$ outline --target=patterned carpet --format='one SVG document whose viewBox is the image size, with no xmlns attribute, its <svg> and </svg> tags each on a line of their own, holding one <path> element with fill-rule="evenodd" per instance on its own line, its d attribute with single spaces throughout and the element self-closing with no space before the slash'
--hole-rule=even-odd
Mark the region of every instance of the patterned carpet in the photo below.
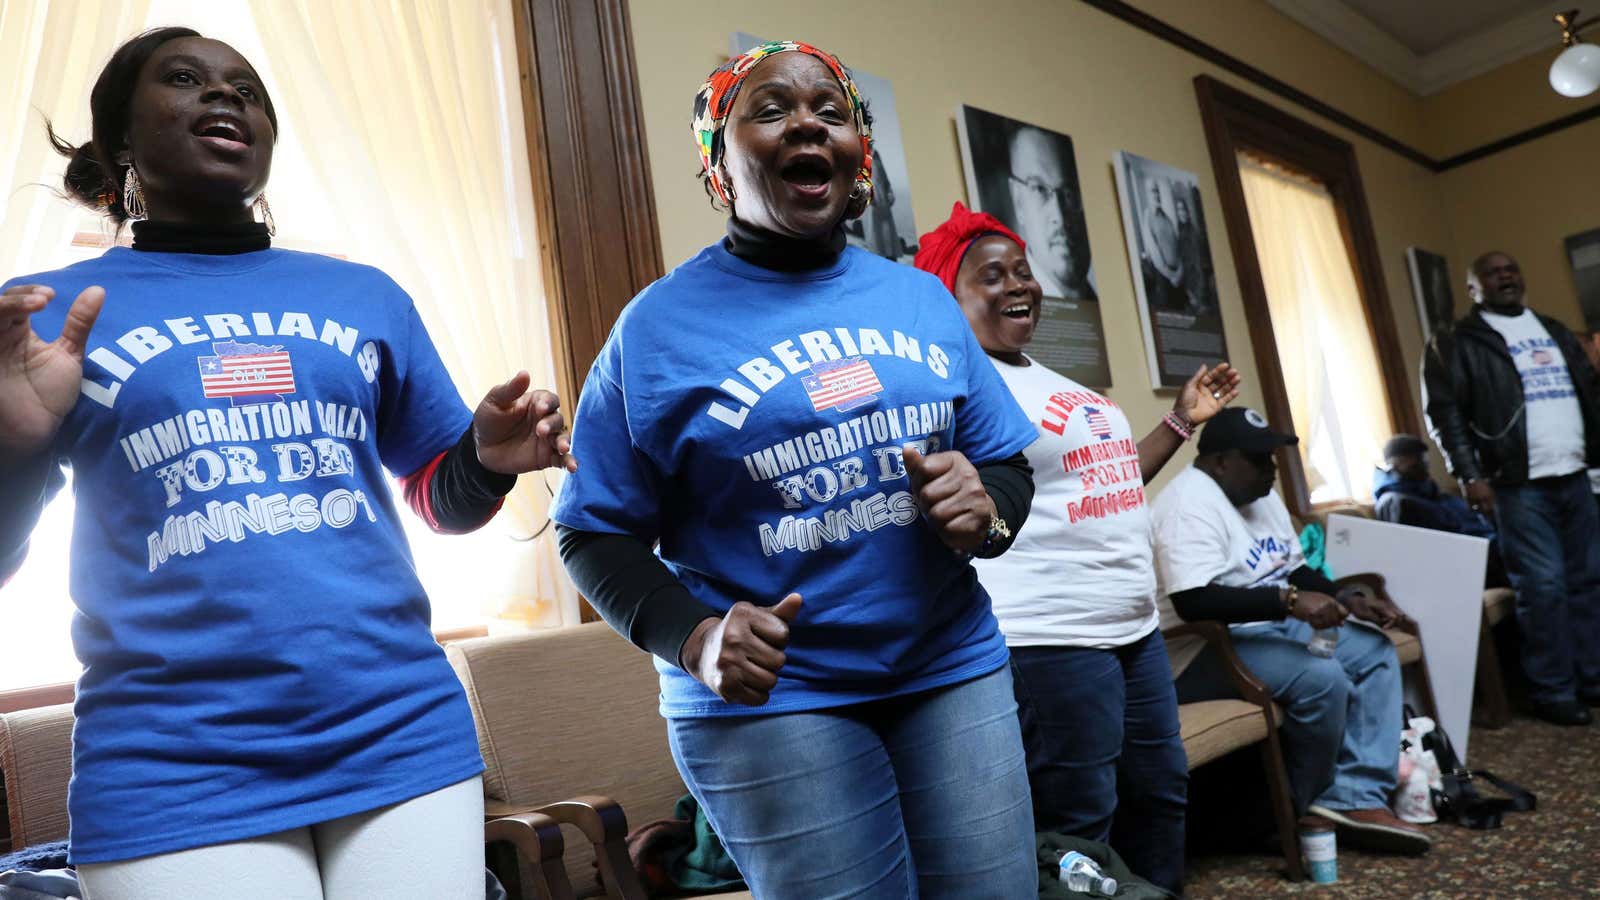
<svg viewBox="0 0 1600 900">
<path fill-rule="evenodd" d="M 1473 831 L 1446 824 L 1428 826 L 1434 849 L 1423 857 L 1380 856 L 1340 848 L 1338 884 L 1326 885 L 1288 882 L 1281 858 L 1262 854 L 1207 855 L 1191 860 L 1185 891 L 1192 900 L 1310 895 L 1331 898 L 1449 898 L 1506 897 L 1553 898 L 1600 897 L 1600 727 L 1562 728 L 1520 717 L 1502 730 L 1474 729 L 1470 744 L 1471 764 L 1519 783 L 1538 795 L 1537 811 L 1508 814 L 1501 830 Z"/>
</svg>

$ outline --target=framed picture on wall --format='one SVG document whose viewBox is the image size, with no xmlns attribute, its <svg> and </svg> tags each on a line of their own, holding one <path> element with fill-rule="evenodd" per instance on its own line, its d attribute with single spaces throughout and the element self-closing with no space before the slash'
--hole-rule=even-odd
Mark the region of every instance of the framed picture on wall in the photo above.
<svg viewBox="0 0 1600 900">
<path fill-rule="evenodd" d="M 1449 329 L 1455 320 L 1455 307 L 1447 261 L 1444 256 L 1414 246 L 1407 249 L 1408 266 L 1425 342 L 1431 339 L 1434 334 Z"/>
<path fill-rule="evenodd" d="M 913 220 L 911 196 L 902 136 L 893 88 L 888 80 L 852 67 L 850 73 L 872 117 L 873 173 L 873 198 L 864 215 L 845 224 L 846 238 L 849 243 L 889 259 L 910 264 L 917 249 L 918 233 Z M 733 55 L 742 54 L 763 42 L 762 38 L 742 32 L 732 34 L 730 50 Z"/>
<path fill-rule="evenodd" d="M 1600 228 L 1565 238 L 1565 244 L 1572 270 L 1575 285 L 1586 325 L 1591 330 L 1600 330 Z"/>
<path fill-rule="evenodd" d="M 1130 264 L 1145 341 L 1151 384 L 1156 387 L 1181 387 L 1200 365 L 1212 366 L 1228 357 L 1197 175 L 1124 151 L 1115 156 L 1114 167 Z"/>
<path fill-rule="evenodd" d="M 1026 242 L 1029 265 L 1045 294 L 1043 314 L 1027 353 L 1039 362 L 1089 387 L 1106 388 L 1112 385 L 1072 139 L 1068 135 L 963 104 L 955 111 L 970 207 L 1001 220 Z"/>
</svg>

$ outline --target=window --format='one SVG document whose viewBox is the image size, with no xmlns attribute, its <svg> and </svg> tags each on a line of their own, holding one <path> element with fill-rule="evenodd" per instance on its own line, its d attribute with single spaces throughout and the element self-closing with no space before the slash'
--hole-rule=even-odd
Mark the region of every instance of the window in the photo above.
<svg viewBox="0 0 1600 900">
<path fill-rule="evenodd" d="M 99 254 L 110 237 L 99 217 L 61 201 L 46 185 L 58 185 L 63 161 L 47 150 L 37 109 L 47 113 L 68 140 L 86 140 L 88 88 L 116 44 L 144 28 L 180 22 L 231 44 L 257 66 L 273 95 L 281 123 L 268 192 L 282 247 L 334 255 L 378 266 L 410 292 L 463 396 L 474 402 L 491 385 L 526 367 L 539 385 L 555 383 L 510 0 L 422 0 L 402 5 L 369 0 L 289 5 L 268 0 L 149 0 L 124 4 L 111 16 L 81 2 L 22 0 L 0 20 L 0 73 L 15 74 L 21 88 L 0 99 L 0 277 L 51 269 Z M 556 475 L 524 477 L 493 524 L 471 536 L 436 536 L 407 511 L 402 514 L 420 575 L 433 601 L 435 630 L 478 624 L 547 625 L 577 621 L 576 595 L 561 570 L 544 517 Z M 79 670 L 69 647 L 67 577 L 72 511 L 70 493 L 62 494 L 39 522 L 23 569 L 0 590 L 0 631 L 7 648 L 0 656 L 0 690 L 74 678 Z"/>
<path fill-rule="evenodd" d="M 1372 470 L 1383 463 L 1382 445 L 1393 432 L 1391 413 L 1381 385 L 1381 371 L 1370 337 L 1367 319 L 1331 195 L 1320 182 L 1243 153 L 1238 158 L 1252 232 L 1270 311 L 1284 388 L 1300 441 L 1299 450 L 1312 505 L 1344 501 L 1370 502 Z"/>
<path fill-rule="evenodd" d="M 1291 512 L 1305 518 L 1319 505 L 1345 501 L 1369 502 L 1372 466 L 1380 462 L 1381 446 L 1394 431 L 1422 431 L 1413 398 L 1414 373 L 1403 359 L 1362 181 L 1351 144 L 1209 76 L 1197 76 L 1195 86 L 1245 310 L 1267 417 L 1277 428 L 1295 431 L 1300 446 L 1279 456 L 1282 493 Z"/>
</svg>

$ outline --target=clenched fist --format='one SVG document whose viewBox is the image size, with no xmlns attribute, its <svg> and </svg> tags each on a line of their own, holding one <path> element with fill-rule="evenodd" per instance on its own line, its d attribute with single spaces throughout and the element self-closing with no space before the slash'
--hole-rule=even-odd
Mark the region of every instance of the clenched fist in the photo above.
<svg viewBox="0 0 1600 900">
<path fill-rule="evenodd" d="M 727 702 L 753 706 L 765 705 L 778 681 L 778 672 L 786 662 L 785 650 L 790 640 L 790 625 L 799 613 L 802 603 L 801 594 L 791 593 L 773 607 L 759 607 L 747 602 L 736 603 L 721 619 L 705 619 L 684 643 L 681 661 L 682 667 Z"/>
<path fill-rule="evenodd" d="M 970 554 L 981 548 L 997 510 L 982 483 L 977 470 L 963 454 L 957 451 L 947 451 L 924 455 L 913 447 L 904 446 L 903 456 L 913 495 L 924 515 L 942 541 L 951 549 Z"/>
</svg>

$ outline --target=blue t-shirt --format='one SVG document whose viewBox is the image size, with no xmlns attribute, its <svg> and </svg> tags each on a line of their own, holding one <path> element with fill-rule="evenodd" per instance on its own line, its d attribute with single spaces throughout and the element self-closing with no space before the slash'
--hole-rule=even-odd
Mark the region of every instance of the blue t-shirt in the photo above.
<svg viewBox="0 0 1600 900">
<path fill-rule="evenodd" d="M 78 863 L 106 862 L 256 836 L 374 809 L 458 782 L 482 771 L 473 722 L 462 688 L 429 631 L 430 613 L 382 469 L 408 475 L 457 442 L 471 420 L 407 295 L 381 271 L 328 258 L 274 249 L 235 255 L 153 253 L 117 248 L 92 261 L 8 282 L 49 284 L 57 297 L 32 323 L 42 339 L 55 338 L 73 299 L 86 285 L 103 285 L 107 300 L 88 342 L 82 393 L 60 430 L 55 450 L 73 468 L 76 511 L 71 561 L 75 649 L 85 668 L 78 684 L 70 806 L 72 859 Z"/>
<path fill-rule="evenodd" d="M 660 659 L 662 715 L 687 718 L 814 709 L 892 696 L 975 678 L 1006 663 L 1006 647 L 972 567 L 943 544 L 918 511 L 901 458 L 902 444 L 963 452 L 976 466 L 1009 458 L 1035 440 L 1034 429 L 990 364 L 949 292 L 932 276 L 851 247 L 829 268 L 799 273 L 769 271 L 733 257 L 719 242 L 647 288 L 624 310 L 588 376 L 576 414 L 573 439 L 580 470 L 566 481 L 551 515 L 566 527 L 660 540 L 659 556 L 697 599 L 721 612 L 741 600 L 768 607 L 795 590 L 805 597 L 769 704 L 756 708 L 727 704 L 682 670 Z"/>
</svg>

